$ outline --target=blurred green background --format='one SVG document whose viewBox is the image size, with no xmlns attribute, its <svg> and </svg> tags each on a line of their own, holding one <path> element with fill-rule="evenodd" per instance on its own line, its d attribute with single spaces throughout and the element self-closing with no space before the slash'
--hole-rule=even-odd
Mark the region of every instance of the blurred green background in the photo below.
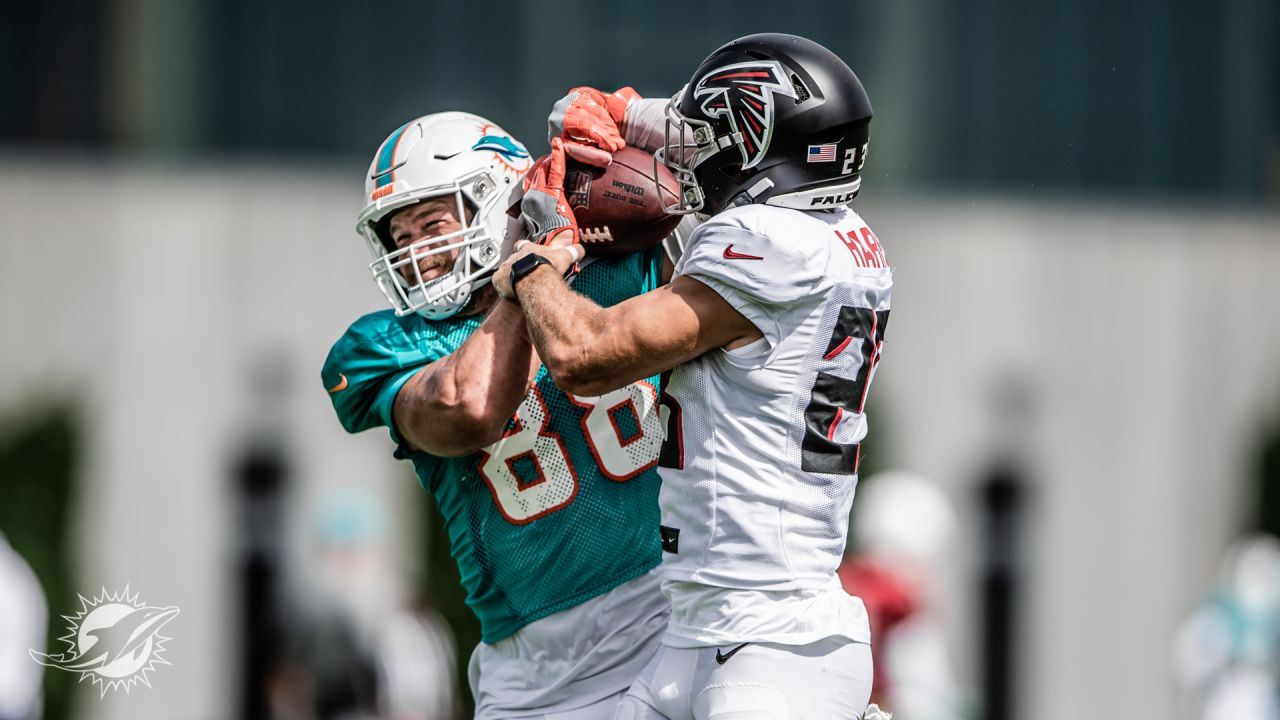
<svg viewBox="0 0 1280 720">
<path fill-rule="evenodd" d="M 1280 10 L 1269 0 L 1022 2 L 751 0 L 626 4 L 565 0 L 537 2 L 348 2 L 213 0 L 56 0 L 37 4 L 11 4 L 0 32 L 0 139 L 7 144 L 184 157 L 263 157 L 280 160 L 341 155 L 361 160 L 402 119 L 442 106 L 488 115 L 536 149 L 545 147 L 545 108 L 569 87 L 633 85 L 647 96 L 671 95 L 715 45 L 754 31 L 790 32 L 811 37 L 839 53 L 864 78 L 877 112 L 872 170 L 876 188 L 957 190 L 984 187 L 1095 193 L 1180 194 L 1214 199 L 1273 199 L 1280 176 Z"/>
</svg>

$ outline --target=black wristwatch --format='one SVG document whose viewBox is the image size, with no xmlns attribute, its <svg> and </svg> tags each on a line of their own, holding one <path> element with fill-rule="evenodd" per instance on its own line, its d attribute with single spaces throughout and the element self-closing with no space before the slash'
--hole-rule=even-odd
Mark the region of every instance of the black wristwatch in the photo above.
<svg viewBox="0 0 1280 720">
<path fill-rule="evenodd" d="M 510 283 L 513 296 L 517 295 L 517 285 L 520 280 L 528 275 L 540 265 L 552 265 L 551 261 L 541 255 L 535 253 L 531 253 L 516 260 L 511 267 L 511 278 Z"/>
</svg>

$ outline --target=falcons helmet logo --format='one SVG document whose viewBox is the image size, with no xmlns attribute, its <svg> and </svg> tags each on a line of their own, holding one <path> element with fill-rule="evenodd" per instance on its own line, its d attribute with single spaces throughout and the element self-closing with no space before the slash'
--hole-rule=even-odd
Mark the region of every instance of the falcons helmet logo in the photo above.
<svg viewBox="0 0 1280 720">
<path fill-rule="evenodd" d="M 705 75 L 694 88 L 694 97 L 703 100 L 701 110 L 709 117 L 727 117 L 733 136 L 742 138 L 738 145 L 743 157 L 743 169 L 752 168 L 762 160 L 769 146 L 773 130 L 775 94 L 795 99 L 795 92 L 780 63 L 776 61 L 754 61 L 734 64 L 719 68 Z"/>
</svg>

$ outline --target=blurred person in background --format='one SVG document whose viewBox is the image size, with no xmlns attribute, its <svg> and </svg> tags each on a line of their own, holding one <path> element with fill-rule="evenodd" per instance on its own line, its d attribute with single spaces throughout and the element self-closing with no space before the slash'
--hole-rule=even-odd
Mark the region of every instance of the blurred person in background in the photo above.
<svg viewBox="0 0 1280 720">
<path fill-rule="evenodd" d="M 411 604 L 397 579 L 388 554 L 386 513 L 371 494 L 354 487 L 323 502 L 316 517 L 314 546 L 319 552 L 317 577 L 298 579 L 303 583 L 284 618 L 286 641 L 279 667 L 272 673 L 271 698 L 276 718 L 395 718 L 399 720 L 449 720 L 458 716 L 454 677 L 455 658 L 453 641 L 447 626 L 432 609 Z"/>
<path fill-rule="evenodd" d="M 863 599 L 870 621 L 874 670 L 873 700 L 893 709 L 898 720 L 946 720 L 967 717 L 964 698 L 955 679 L 940 614 L 943 575 L 958 534 L 956 512 L 940 486 L 929 478 L 904 471 L 885 471 L 872 476 L 861 483 L 852 518 L 853 551 L 842 563 L 838 573 L 846 591 Z"/>
<path fill-rule="evenodd" d="M 840 58 L 816 43 L 793 35 L 763 34 L 741 38 L 713 51 L 665 108 L 664 142 L 656 157 L 680 181 L 681 197 L 667 212 L 710 216 L 689 236 L 669 285 L 609 308 L 573 292 L 560 276 L 569 264 L 561 249 L 528 243 L 500 267 L 493 283 L 523 309 L 535 347 L 560 385 L 579 393 L 605 393 L 657 372 L 671 371 L 663 388 L 667 431 L 661 459 L 664 591 L 672 604 L 671 619 L 659 650 L 619 707 L 615 718 L 863 718 L 873 675 L 866 614 L 861 602 L 843 591 L 836 572 L 844 547 L 857 470 L 858 447 L 868 430 L 863 406 L 887 323 L 892 279 L 881 245 L 849 205 L 857 195 L 869 134 L 871 105 L 857 77 Z M 627 128 L 585 133 L 574 126 L 627 122 L 632 104 L 587 88 L 562 101 L 564 134 L 553 139 L 551 160 L 537 169 L 520 206 L 534 239 L 576 237 L 576 222 L 562 186 L 565 158 L 585 138 L 628 136 Z"/>
<path fill-rule="evenodd" d="M 638 380 L 601 396 L 573 396 L 558 388 L 532 349 L 518 306 L 494 292 L 491 274 L 510 253 L 522 225 L 506 213 L 531 161 L 527 150 L 489 120 L 462 113 L 439 113 L 414 119 L 391 134 L 378 149 L 369 170 L 358 227 L 373 252 L 372 274 L 393 307 L 358 319 L 332 348 L 321 376 L 344 429 L 353 432 L 386 427 L 398 458 L 410 460 L 441 512 L 471 609 L 481 621 L 482 642 L 472 654 L 469 671 L 477 718 L 605 719 L 654 651 L 668 614 L 655 569 L 659 562 L 656 462 L 662 431 L 657 412 L 657 377 Z M 657 286 L 664 256 L 657 248 L 619 258 L 583 262 L 573 286 L 602 304 L 612 305 Z M 571 266 L 583 256 L 569 249 L 556 249 Z"/>
<path fill-rule="evenodd" d="M 1233 543 L 1222 559 L 1218 584 L 1204 604 L 1195 610 L 1179 629 L 1175 639 L 1173 657 L 1176 680 L 1181 690 L 1185 717 L 1201 720 L 1280 720 L 1280 541 L 1271 535 L 1256 534 L 1243 537 Z"/>
<path fill-rule="evenodd" d="M 42 653 L 45 649 L 47 625 L 47 605 L 42 587 L 28 564 L 9 544 L 4 534 L 0 532 L 0 720 L 33 720 L 41 716 L 41 690 L 44 666 L 34 660 L 32 653 Z"/>
</svg>

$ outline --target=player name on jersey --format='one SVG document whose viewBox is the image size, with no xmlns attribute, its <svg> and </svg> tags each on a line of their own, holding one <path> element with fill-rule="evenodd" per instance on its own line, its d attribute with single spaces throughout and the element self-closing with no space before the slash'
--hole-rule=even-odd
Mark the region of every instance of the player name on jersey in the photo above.
<svg viewBox="0 0 1280 720">
<path fill-rule="evenodd" d="M 869 227 L 862 226 L 852 231 L 835 230 L 835 234 L 851 253 L 859 267 L 868 268 L 882 268 L 887 267 L 887 262 L 883 248 L 874 234 Z"/>
</svg>

